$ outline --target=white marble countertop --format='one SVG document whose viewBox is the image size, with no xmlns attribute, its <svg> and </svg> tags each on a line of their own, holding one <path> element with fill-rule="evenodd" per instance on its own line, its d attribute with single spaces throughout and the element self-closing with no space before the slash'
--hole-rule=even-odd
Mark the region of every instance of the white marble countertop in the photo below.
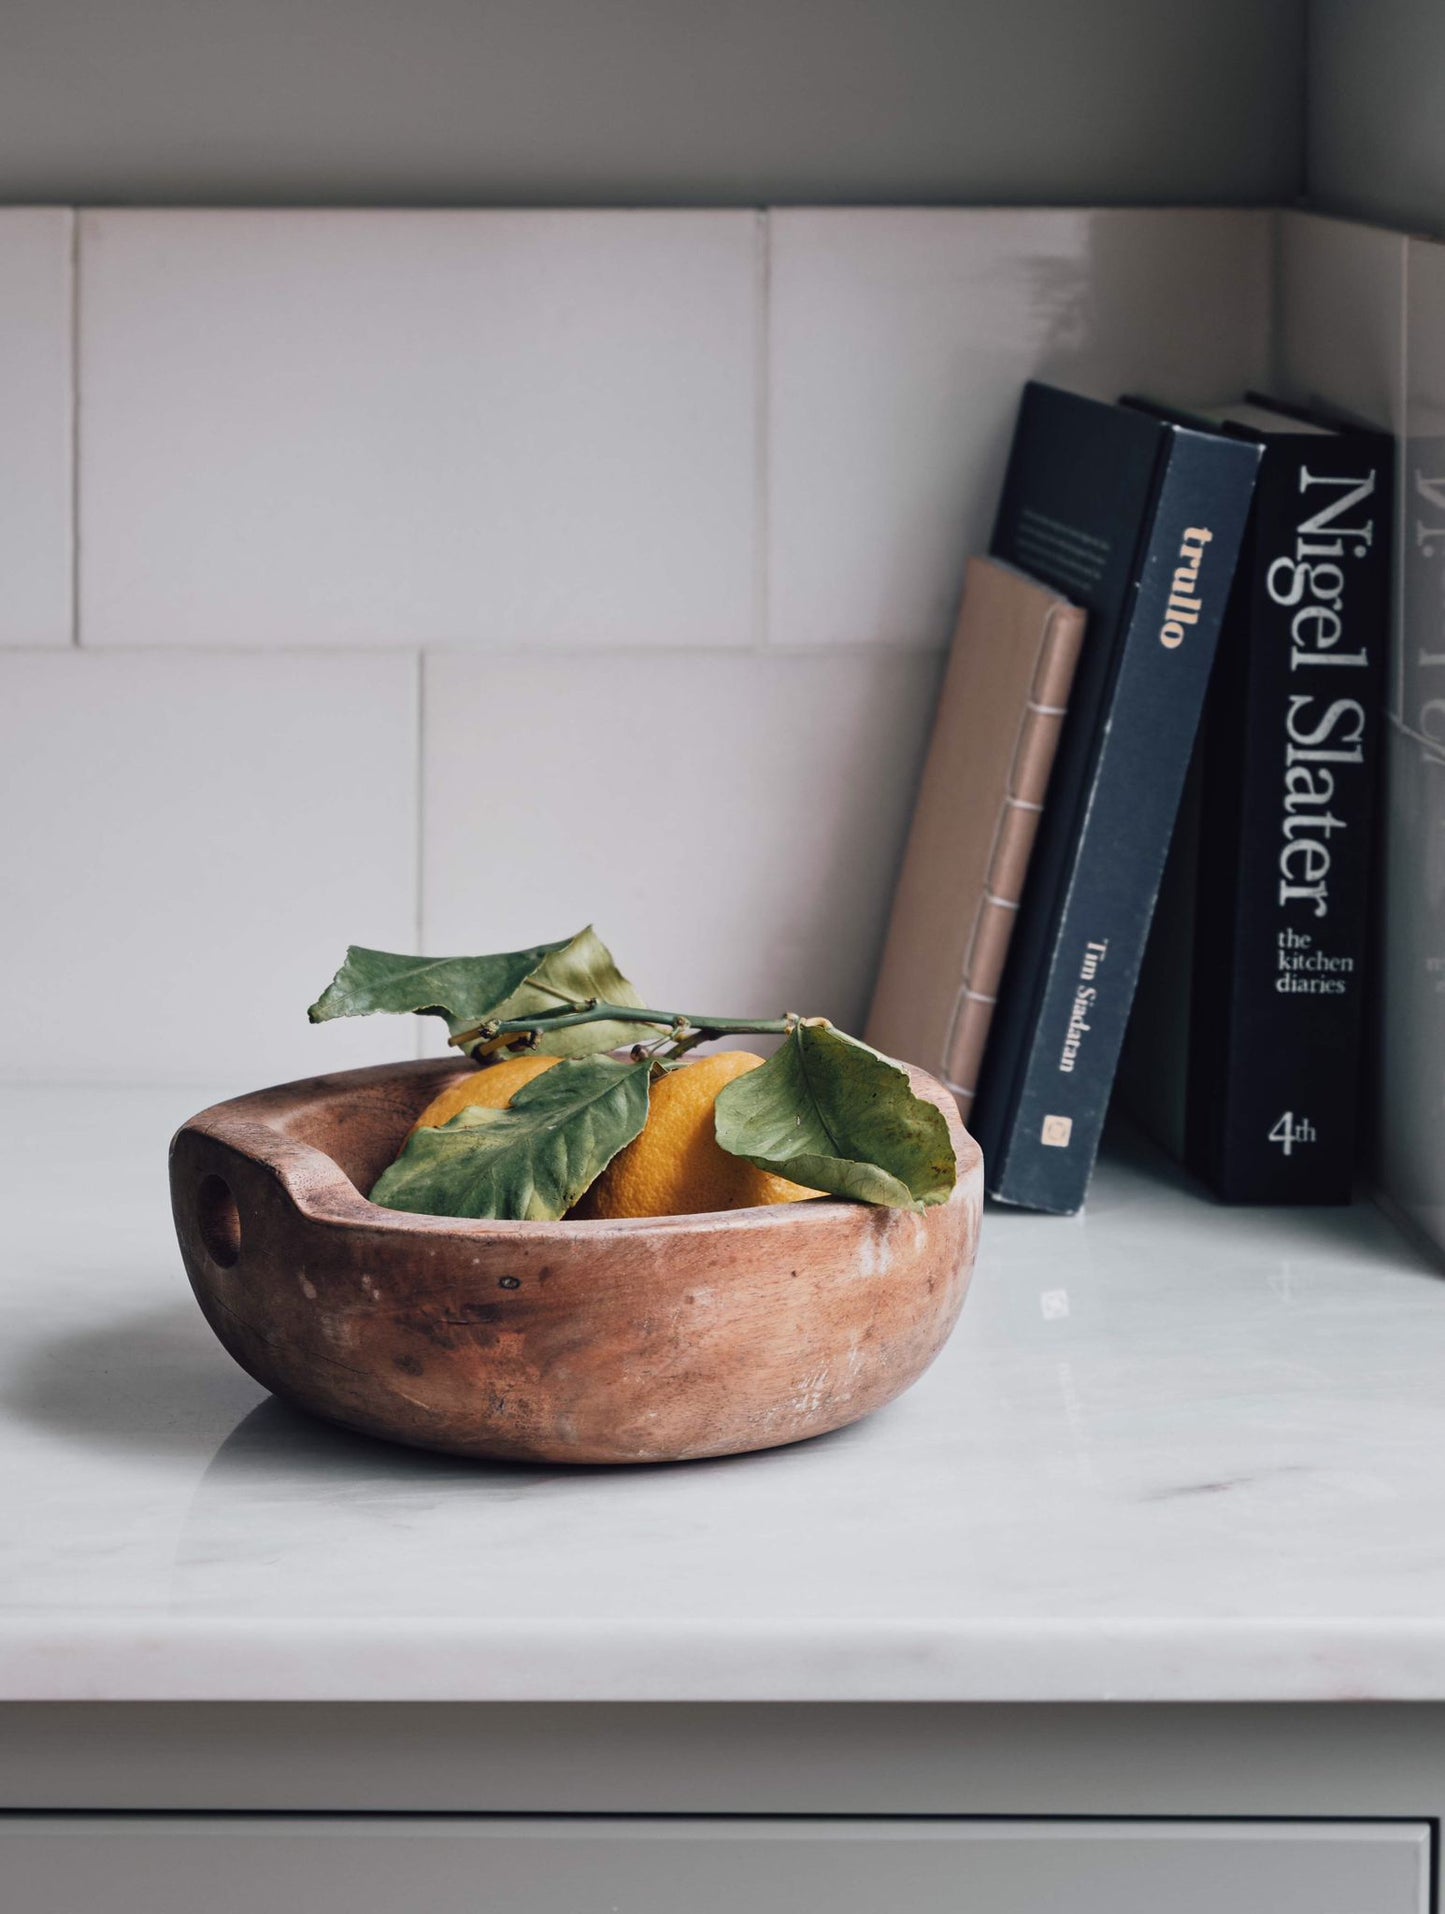
<svg viewBox="0 0 1445 1914">
<path fill-rule="evenodd" d="M 597 1471 L 478 1465 L 393 1449 L 312 1422 L 264 1395 L 216 1346 L 190 1297 L 169 1225 L 165 1141 L 204 1093 L 28 1090 L 0 1097 L 0 1499 L 0 1699 L 1268 1700 L 1379 1697 L 1445 1700 L 1445 1284 L 1373 1209 L 1303 1213 L 1222 1210 L 1189 1193 L 1155 1160 L 1106 1162 L 1084 1220 L 990 1212 L 974 1289 L 953 1342 L 915 1390 L 871 1421 L 791 1451 L 656 1469 Z"/>
</svg>

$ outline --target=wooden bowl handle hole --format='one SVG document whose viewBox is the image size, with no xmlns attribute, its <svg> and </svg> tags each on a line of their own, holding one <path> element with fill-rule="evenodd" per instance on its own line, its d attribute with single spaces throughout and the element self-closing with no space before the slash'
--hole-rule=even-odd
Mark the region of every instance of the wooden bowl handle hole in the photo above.
<svg viewBox="0 0 1445 1914">
<path fill-rule="evenodd" d="M 241 1219 L 235 1198 L 226 1180 L 212 1172 L 203 1177 L 197 1190 L 196 1207 L 198 1232 L 207 1254 L 218 1267 L 225 1269 L 233 1268 L 240 1258 L 242 1243 Z"/>
</svg>

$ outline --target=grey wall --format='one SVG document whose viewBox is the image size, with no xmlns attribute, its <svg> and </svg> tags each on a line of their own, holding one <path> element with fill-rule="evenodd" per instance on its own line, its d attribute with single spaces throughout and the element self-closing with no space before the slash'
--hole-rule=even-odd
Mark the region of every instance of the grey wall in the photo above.
<svg viewBox="0 0 1445 1914">
<path fill-rule="evenodd" d="M 923 0 L 4 0 L 0 7 L 0 200 L 223 203 L 1036 202 L 1262 202 L 1293 198 L 1300 185 L 1303 0 Z"/>
<path fill-rule="evenodd" d="M 1308 23 L 1307 90 L 1308 97 L 1307 180 L 1309 199 L 1319 207 L 1437 234 L 1445 231 L 1445 0 L 1311 0 Z"/>
</svg>

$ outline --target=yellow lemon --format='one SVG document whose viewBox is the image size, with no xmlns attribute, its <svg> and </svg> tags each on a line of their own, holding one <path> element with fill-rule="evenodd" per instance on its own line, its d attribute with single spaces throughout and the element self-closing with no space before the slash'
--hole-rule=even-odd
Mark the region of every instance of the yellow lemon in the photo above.
<svg viewBox="0 0 1445 1914">
<path fill-rule="evenodd" d="M 625 1218 L 729 1210 L 810 1199 L 819 1193 L 755 1167 L 721 1149 L 714 1133 L 714 1104 L 723 1087 L 762 1064 L 763 1058 L 744 1050 L 711 1053 L 663 1076 L 651 1086 L 649 1115 L 643 1132 L 618 1154 L 572 1213 L 591 1218 Z"/>
<path fill-rule="evenodd" d="M 478 1069 L 449 1086 L 430 1103 L 415 1122 L 409 1136 L 419 1129 L 444 1126 L 469 1106 L 504 1110 L 518 1090 L 558 1062 L 559 1058 L 534 1053 L 513 1058 Z"/>
</svg>

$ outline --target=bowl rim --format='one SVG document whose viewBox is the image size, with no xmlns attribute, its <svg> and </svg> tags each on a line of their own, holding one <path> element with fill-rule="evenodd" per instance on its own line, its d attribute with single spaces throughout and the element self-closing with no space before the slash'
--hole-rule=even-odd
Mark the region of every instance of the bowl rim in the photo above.
<svg viewBox="0 0 1445 1914">
<path fill-rule="evenodd" d="M 894 1212 L 840 1198 L 638 1218 L 532 1220 L 451 1217 L 391 1210 L 371 1202 L 334 1159 L 318 1147 L 284 1133 L 279 1120 L 319 1096 L 410 1078 L 436 1080 L 436 1090 L 474 1066 L 447 1057 L 400 1060 L 293 1080 L 257 1089 L 206 1107 L 183 1123 L 170 1141 L 172 1161 L 183 1137 L 197 1134 L 220 1143 L 271 1171 L 297 1212 L 312 1224 L 407 1234 L 463 1235 L 470 1240 L 525 1232 L 531 1240 L 573 1241 L 638 1234 L 693 1234 L 746 1221 L 753 1228 L 802 1232 L 847 1212 L 862 1222 Z M 957 1178 L 947 1204 L 932 1206 L 941 1211 L 973 1201 L 973 1184 L 981 1180 L 982 1151 L 963 1123 L 953 1096 L 934 1078 L 916 1066 L 904 1064 L 916 1090 L 943 1110 L 955 1151 Z"/>
</svg>

